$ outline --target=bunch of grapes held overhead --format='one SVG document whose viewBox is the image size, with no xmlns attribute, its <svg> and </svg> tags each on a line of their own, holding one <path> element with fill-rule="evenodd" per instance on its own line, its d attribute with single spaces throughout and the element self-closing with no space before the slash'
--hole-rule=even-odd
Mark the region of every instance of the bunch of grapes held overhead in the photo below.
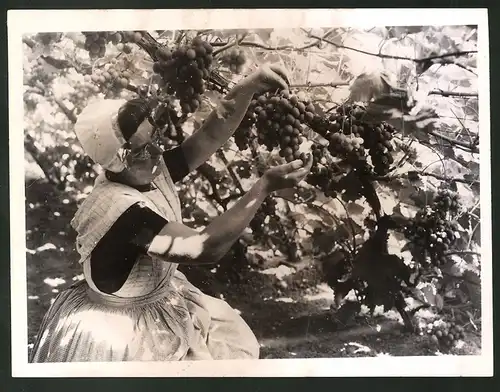
<svg viewBox="0 0 500 392">
<path fill-rule="evenodd" d="M 164 82 L 170 92 L 174 93 L 179 100 L 183 113 L 193 113 L 198 109 L 202 101 L 202 95 L 205 91 L 206 86 L 205 81 L 209 76 L 213 58 L 212 54 L 213 50 L 211 44 L 197 37 L 191 43 L 179 46 L 172 51 L 168 47 L 159 48 L 156 54 L 157 60 L 154 64 L 153 68 L 154 72 L 161 75 Z"/>
<path fill-rule="evenodd" d="M 362 185 L 359 180 L 359 175 L 387 174 L 393 161 L 391 140 L 395 130 L 391 125 L 384 123 L 371 124 L 362 120 L 366 110 L 359 105 L 340 106 L 335 113 L 325 116 L 317 113 L 313 103 L 286 90 L 276 93 L 267 93 L 254 97 L 243 120 L 234 135 L 235 143 L 240 150 L 246 150 L 253 139 L 271 151 L 278 147 L 280 156 L 289 162 L 295 159 L 307 160 L 307 155 L 300 146 L 305 141 L 304 132 L 307 127 L 327 140 L 325 145 L 313 140 L 310 151 L 313 158 L 313 164 L 310 175 L 305 179 L 309 184 L 318 188 L 331 198 L 344 191 L 343 197 L 353 201 L 361 197 Z"/>
<path fill-rule="evenodd" d="M 235 140 L 241 151 L 248 148 L 249 140 L 254 136 L 251 130 L 254 125 L 257 131 L 257 140 L 259 144 L 266 146 L 270 152 L 275 148 L 279 147 L 279 154 L 288 162 L 301 158 L 300 147 L 304 140 L 303 135 L 303 128 L 306 121 L 312 119 L 314 115 L 315 109 L 311 102 L 306 101 L 302 101 L 295 95 L 290 94 L 286 89 L 277 94 L 267 93 L 255 97 L 250 104 L 246 115 L 235 134 Z"/>
</svg>

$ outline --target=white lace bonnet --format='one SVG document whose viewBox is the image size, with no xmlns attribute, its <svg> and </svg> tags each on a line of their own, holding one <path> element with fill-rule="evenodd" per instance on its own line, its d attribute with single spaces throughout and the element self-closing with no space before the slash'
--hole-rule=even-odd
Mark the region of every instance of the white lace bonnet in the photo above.
<svg viewBox="0 0 500 392">
<path fill-rule="evenodd" d="M 121 157 L 120 151 L 126 142 L 117 124 L 117 117 L 119 109 L 126 103 L 126 100 L 120 99 L 107 99 L 99 98 L 91 102 L 86 106 L 78 117 L 77 121 L 74 128 L 76 135 L 86 154 L 95 162 L 99 164 L 105 169 L 114 172 L 120 172 L 125 169 L 125 165 Z"/>
</svg>

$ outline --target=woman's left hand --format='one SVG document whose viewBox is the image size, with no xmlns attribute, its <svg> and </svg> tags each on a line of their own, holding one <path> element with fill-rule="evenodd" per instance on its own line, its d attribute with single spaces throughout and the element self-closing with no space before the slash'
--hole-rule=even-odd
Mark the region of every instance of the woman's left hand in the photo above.
<svg viewBox="0 0 500 392">
<path fill-rule="evenodd" d="M 260 94 L 274 90 L 283 90 L 288 89 L 290 84 L 286 70 L 277 65 L 272 65 L 266 64 L 261 66 L 255 71 L 248 76 L 239 83 L 240 85 L 247 86 L 253 90 L 255 94 Z"/>
</svg>

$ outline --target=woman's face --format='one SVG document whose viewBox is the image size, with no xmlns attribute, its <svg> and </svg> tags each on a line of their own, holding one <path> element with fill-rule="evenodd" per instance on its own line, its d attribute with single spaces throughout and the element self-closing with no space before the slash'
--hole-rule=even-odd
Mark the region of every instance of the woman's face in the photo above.
<svg viewBox="0 0 500 392">
<path fill-rule="evenodd" d="M 146 118 L 129 140 L 131 151 L 127 156 L 128 175 L 133 178 L 134 182 L 137 184 L 148 184 L 154 179 L 159 172 L 158 168 L 162 154 L 162 150 L 155 141 L 153 133 L 155 129 Z"/>
</svg>

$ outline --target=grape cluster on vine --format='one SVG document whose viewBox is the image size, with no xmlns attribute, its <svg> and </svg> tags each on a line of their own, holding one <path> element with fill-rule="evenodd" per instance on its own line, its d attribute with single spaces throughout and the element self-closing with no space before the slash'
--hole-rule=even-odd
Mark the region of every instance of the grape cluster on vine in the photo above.
<svg viewBox="0 0 500 392">
<path fill-rule="evenodd" d="M 36 34 L 36 38 L 44 45 L 50 45 L 51 43 L 60 41 L 63 34 L 62 33 L 48 32 L 46 33 L 40 33 Z"/>
<path fill-rule="evenodd" d="M 251 110 L 249 110 L 241 122 L 237 130 L 233 133 L 235 143 L 239 150 L 243 151 L 248 149 L 253 136 L 252 128 L 254 124 L 253 114 Z"/>
<path fill-rule="evenodd" d="M 428 324 L 426 332 L 430 337 L 432 342 L 448 350 L 452 348 L 457 341 L 465 338 L 464 329 L 463 327 L 453 322 L 447 322 L 440 320 L 438 320 Z"/>
<path fill-rule="evenodd" d="M 419 254 L 424 255 L 427 251 L 431 261 L 434 265 L 438 266 L 446 262 L 446 252 L 452 248 L 459 236 L 457 224 L 452 218 L 455 211 L 458 211 L 459 206 L 458 195 L 453 195 L 447 191 L 440 191 L 432 204 L 419 211 L 409 227 L 406 228 L 406 234 L 416 249 Z"/>
<path fill-rule="evenodd" d="M 344 173 L 336 166 L 321 166 L 317 165 L 312 167 L 315 169 L 307 178 L 306 176 L 306 182 L 311 185 L 319 189 L 328 197 L 336 198 L 337 193 L 342 191 L 343 181 L 341 181 Z"/>
<path fill-rule="evenodd" d="M 459 212 L 460 208 L 460 204 L 458 194 L 455 193 L 448 190 L 443 189 L 438 192 L 433 202 L 434 207 L 437 213 L 442 215 L 445 219 L 447 214 L 448 213 L 453 216 Z"/>
<path fill-rule="evenodd" d="M 241 50 L 234 49 L 220 57 L 220 62 L 229 68 L 231 72 L 239 74 L 243 71 L 243 68 L 247 60 L 246 57 L 245 52 Z"/>
<path fill-rule="evenodd" d="M 163 131 L 164 143 L 168 144 L 171 141 L 178 143 L 184 139 L 182 124 L 182 116 L 178 112 L 171 97 L 161 97 L 158 107 L 155 110 L 155 122 Z"/>
<path fill-rule="evenodd" d="M 254 217 L 250 222 L 249 226 L 252 230 L 253 235 L 256 240 L 262 239 L 265 234 L 266 219 L 275 215 L 276 211 L 276 201 L 272 197 L 268 197 L 261 205 L 257 211 Z"/>
<path fill-rule="evenodd" d="M 197 36 L 191 43 L 179 46 L 172 51 L 166 47 L 158 49 L 156 55 L 158 59 L 154 64 L 153 71 L 162 76 L 164 82 L 179 100 L 183 113 L 193 113 L 198 109 L 202 101 L 202 95 L 205 91 L 206 86 L 204 81 L 210 76 L 210 70 L 213 60 L 213 49 L 210 43 L 201 39 Z"/>
<path fill-rule="evenodd" d="M 331 115 L 327 120 L 316 117 L 313 121 L 313 126 L 320 127 L 324 136 L 330 141 L 330 151 L 332 155 L 345 159 L 353 166 L 366 166 L 365 162 L 367 157 L 366 152 L 370 155 L 374 173 L 380 175 L 384 175 L 388 173 L 390 166 L 394 161 L 391 153 L 393 149 L 391 142 L 395 129 L 389 124 L 385 122 L 375 124 L 371 124 L 362 120 L 365 115 L 365 109 L 358 105 L 347 105 L 337 108 L 336 113 Z"/>
<path fill-rule="evenodd" d="M 74 87 L 74 91 L 68 95 L 68 100 L 74 105 L 83 100 L 92 93 L 99 93 L 99 88 L 88 80 L 85 80 L 82 84 L 82 82 L 77 83 Z"/>
<path fill-rule="evenodd" d="M 93 91 L 96 93 L 100 92 L 107 93 L 120 93 L 123 89 L 128 87 L 130 83 L 130 79 L 132 76 L 130 72 L 126 70 L 121 70 L 111 64 L 107 64 L 104 69 L 97 68 L 93 70 L 92 75 L 86 75 L 84 80 L 88 83 L 92 82 L 94 84 Z"/>
<path fill-rule="evenodd" d="M 134 43 L 140 41 L 142 38 L 142 33 L 138 31 L 127 31 L 123 32 L 115 31 L 101 31 L 99 32 L 83 32 L 85 39 L 84 47 L 89 53 L 90 59 L 95 59 L 104 57 L 106 53 L 106 45 L 111 42 L 114 46 L 115 44 L 119 50 L 123 50 L 126 54 L 131 52 L 131 47 L 127 44 L 131 42 Z"/>
<path fill-rule="evenodd" d="M 303 142 L 303 125 L 307 119 L 312 119 L 314 115 L 315 109 L 311 103 L 306 101 L 302 101 L 295 95 L 290 94 L 289 90 L 285 90 L 275 94 L 271 93 L 266 93 L 255 97 L 250 104 L 246 115 L 235 135 L 238 147 L 243 150 L 247 147 L 252 134 L 250 129 L 254 124 L 257 134 L 257 140 L 259 144 L 266 146 L 269 151 L 271 151 L 278 146 L 279 150 L 279 154 L 288 162 L 301 158 L 300 146 Z"/>
</svg>

